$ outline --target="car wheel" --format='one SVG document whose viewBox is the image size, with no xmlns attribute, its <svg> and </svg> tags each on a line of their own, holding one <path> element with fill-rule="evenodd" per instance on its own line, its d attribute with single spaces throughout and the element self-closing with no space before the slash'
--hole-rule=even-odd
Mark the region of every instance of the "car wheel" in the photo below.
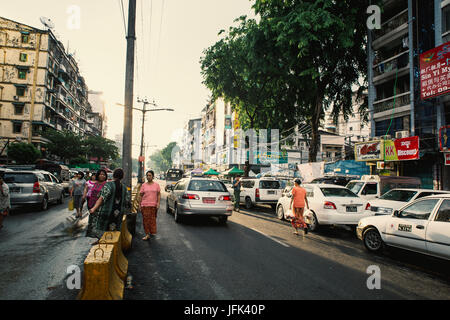
<svg viewBox="0 0 450 320">
<path fill-rule="evenodd" d="M 181 221 L 181 217 L 179 213 L 178 205 L 175 202 L 174 209 L 174 219 L 176 223 L 180 223 Z"/>
<path fill-rule="evenodd" d="M 309 220 L 309 231 L 317 231 L 319 227 L 319 224 L 316 216 L 314 212 L 312 212 L 312 213 Z"/>
<path fill-rule="evenodd" d="M 43 200 L 41 204 L 41 209 L 42 211 L 46 211 L 48 208 L 48 197 L 49 196 L 45 195 Z"/>
<path fill-rule="evenodd" d="M 171 212 L 169 205 L 168 200 L 166 200 L 166 213 L 168 214 L 172 213 Z"/>
<path fill-rule="evenodd" d="M 61 192 L 60 198 L 59 198 L 57 202 L 58 204 L 62 204 L 63 203 L 64 193 L 65 192 Z"/>
<path fill-rule="evenodd" d="M 219 216 L 218 219 L 220 224 L 226 224 L 228 219 L 228 216 Z"/>
<path fill-rule="evenodd" d="M 246 209 L 250 209 L 254 206 L 253 205 L 251 198 L 247 197 L 245 200 L 245 205 Z"/>
<path fill-rule="evenodd" d="M 285 220 L 284 214 L 284 210 L 282 205 L 279 205 L 277 209 L 277 216 L 279 220 Z"/>
<path fill-rule="evenodd" d="M 379 252 L 383 249 L 384 243 L 382 239 L 380 234 L 376 228 L 372 227 L 369 227 L 363 234 L 363 241 L 366 248 L 368 250 L 371 252 Z"/>
</svg>

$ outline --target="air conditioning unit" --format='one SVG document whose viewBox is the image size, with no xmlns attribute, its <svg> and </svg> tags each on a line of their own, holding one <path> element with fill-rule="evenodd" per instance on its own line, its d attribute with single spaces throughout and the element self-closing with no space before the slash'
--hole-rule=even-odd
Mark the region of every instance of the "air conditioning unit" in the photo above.
<svg viewBox="0 0 450 320">
<path fill-rule="evenodd" d="M 397 131 L 395 134 L 395 138 L 398 139 L 406 138 L 409 137 L 409 131 Z"/>
</svg>

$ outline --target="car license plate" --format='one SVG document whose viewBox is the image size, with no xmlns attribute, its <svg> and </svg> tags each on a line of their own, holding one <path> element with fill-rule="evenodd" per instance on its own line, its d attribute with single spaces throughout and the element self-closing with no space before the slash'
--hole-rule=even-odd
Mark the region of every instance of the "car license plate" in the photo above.
<svg viewBox="0 0 450 320">
<path fill-rule="evenodd" d="M 275 191 L 268 191 L 269 196 L 270 195 L 274 195 L 275 193 Z"/>
<path fill-rule="evenodd" d="M 355 206 L 347 206 L 346 208 L 346 212 L 357 212 L 357 207 Z"/>
<path fill-rule="evenodd" d="M 11 190 L 10 191 L 13 193 L 20 193 L 20 188 L 18 187 L 13 187 L 9 189 Z"/>
<path fill-rule="evenodd" d="M 202 198 L 203 203 L 208 204 L 215 204 L 215 198 Z"/>
</svg>

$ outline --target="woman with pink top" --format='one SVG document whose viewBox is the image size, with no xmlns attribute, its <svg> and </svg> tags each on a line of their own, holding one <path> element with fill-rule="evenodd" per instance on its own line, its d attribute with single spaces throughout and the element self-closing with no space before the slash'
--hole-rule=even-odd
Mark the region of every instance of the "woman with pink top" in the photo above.
<svg viewBox="0 0 450 320">
<path fill-rule="evenodd" d="M 157 230 L 156 221 L 157 216 L 157 212 L 160 206 L 160 199 L 161 197 L 159 184 L 153 181 L 154 176 L 154 172 L 150 169 L 146 174 L 147 182 L 142 184 L 140 190 L 141 200 L 140 205 L 141 211 L 143 218 L 143 224 L 146 235 L 142 240 L 146 241 L 150 239 L 150 235 L 156 235 Z"/>
</svg>

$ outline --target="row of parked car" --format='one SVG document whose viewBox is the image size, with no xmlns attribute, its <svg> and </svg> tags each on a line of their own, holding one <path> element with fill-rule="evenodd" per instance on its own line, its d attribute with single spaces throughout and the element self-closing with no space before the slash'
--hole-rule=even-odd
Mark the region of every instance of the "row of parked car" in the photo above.
<svg viewBox="0 0 450 320">
<path fill-rule="evenodd" d="M 381 250 L 386 244 L 443 258 L 450 259 L 450 192 L 437 190 L 421 189 L 419 178 L 364 176 L 359 180 L 349 180 L 332 178 L 318 179 L 302 186 L 306 189 L 310 209 L 305 211 L 305 217 L 310 226 L 310 231 L 316 231 L 322 227 L 332 225 L 346 225 L 352 228 L 368 250 L 373 252 Z M 184 216 L 199 214 L 217 216 L 224 222 L 232 213 L 232 200 L 233 191 L 231 183 L 214 179 L 192 177 L 183 179 L 169 188 L 167 211 L 174 213 L 177 222 Z M 283 189 L 283 181 L 274 178 L 267 177 L 263 178 L 243 178 L 240 201 L 247 209 L 257 204 L 269 204 L 275 211 L 278 219 L 287 219 L 293 187 L 289 181 Z"/>
<path fill-rule="evenodd" d="M 35 169 L 15 168 L 2 168 L 0 169 L 4 174 L 4 182 L 8 185 L 10 193 L 10 201 L 12 206 L 34 206 L 41 210 L 47 210 L 49 203 L 57 203 L 61 204 L 63 202 L 64 196 L 69 187 L 69 181 L 59 179 L 51 173 L 47 171 Z"/>
</svg>

